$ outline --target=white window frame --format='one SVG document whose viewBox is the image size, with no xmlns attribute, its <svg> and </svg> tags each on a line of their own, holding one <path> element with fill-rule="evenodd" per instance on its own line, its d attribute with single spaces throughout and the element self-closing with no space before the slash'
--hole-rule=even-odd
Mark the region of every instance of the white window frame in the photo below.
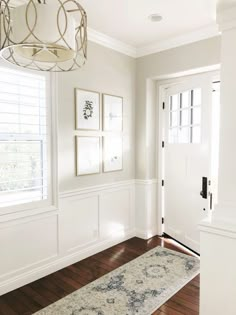
<svg viewBox="0 0 236 315">
<path fill-rule="evenodd" d="M 3 207 L 0 208 L 0 216 L 15 213 L 23 212 L 27 211 L 35 213 L 41 213 L 56 210 L 58 209 L 58 159 L 57 136 L 57 74 L 54 73 L 34 71 L 16 66 L 14 66 L 1 60 L 0 61 L 0 68 L 4 68 L 13 70 L 17 71 L 21 71 L 31 74 L 44 76 L 46 80 L 46 98 L 47 120 L 47 172 L 48 196 L 46 200 L 36 201 Z"/>
</svg>

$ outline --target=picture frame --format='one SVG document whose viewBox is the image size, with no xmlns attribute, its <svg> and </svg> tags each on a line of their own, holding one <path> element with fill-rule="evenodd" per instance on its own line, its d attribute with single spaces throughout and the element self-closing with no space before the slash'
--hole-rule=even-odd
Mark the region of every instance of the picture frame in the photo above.
<svg viewBox="0 0 236 315">
<path fill-rule="evenodd" d="M 101 170 L 100 167 L 100 152 L 101 138 L 97 136 L 92 137 L 86 136 L 76 136 L 76 176 L 90 175 L 95 174 L 99 174 Z"/>
<path fill-rule="evenodd" d="M 76 115 L 75 124 L 75 129 L 78 130 L 95 131 L 99 131 L 100 129 L 100 93 L 95 91 L 81 89 L 79 88 L 75 88 L 75 117 Z"/>
<path fill-rule="evenodd" d="M 123 98 L 119 96 L 117 96 L 106 94 L 102 94 L 103 112 L 103 131 L 120 132 L 124 131 L 123 130 Z"/>
<path fill-rule="evenodd" d="M 103 171 L 104 173 L 109 172 L 122 171 L 123 169 L 123 137 L 118 135 L 111 135 L 107 136 L 103 136 Z"/>
</svg>

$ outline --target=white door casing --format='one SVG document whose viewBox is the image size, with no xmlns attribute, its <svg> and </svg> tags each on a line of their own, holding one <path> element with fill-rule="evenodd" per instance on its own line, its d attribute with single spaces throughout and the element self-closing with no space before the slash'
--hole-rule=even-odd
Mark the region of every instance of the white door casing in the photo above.
<svg viewBox="0 0 236 315">
<path fill-rule="evenodd" d="M 164 140 L 165 144 L 163 164 L 164 192 L 164 213 L 165 221 L 164 232 L 178 241 L 197 252 L 200 253 L 200 236 L 198 228 L 198 223 L 209 214 L 209 197 L 204 200 L 200 194 L 202 187 L 202 178 L 207 177 L 208 190 L 210 189 L 209 184 L 211 177 L 211 121 L 212 99 L 212 75 L 205 74 L 187 78 L 180 83 L 171 86 L 166 89 L 165 97 L 164 124 Z"/>
</svg>

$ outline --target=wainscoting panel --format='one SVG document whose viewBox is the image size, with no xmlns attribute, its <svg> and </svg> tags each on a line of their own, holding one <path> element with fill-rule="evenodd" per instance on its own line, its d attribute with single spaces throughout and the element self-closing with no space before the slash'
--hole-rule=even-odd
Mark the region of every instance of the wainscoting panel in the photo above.
<svg viewBox="0 0 236 315">
<path fill-rule="evenodd" d="M 0 281 L 3 281 L 12 277 L 16 276 L 33 269 L 36 267 L 48 262 L 58 255 L 58 224 L 57 215 L 46 215 L 17 220 L 12 222 L 5 222 L 0 224 L 0 247 L 1 251 L 0 256 Z"/>
<path fill-rule="evenodd" d="M 131 232 L 135 230 L 135 208 L 134 200 L 135 196 L 134 181 L 125 181 L 116 183 L 85 188 L 60 194 L 59 206 L 60 210 L 60 252 L 64 254 L 78 251 L 115 239 L 121 239 Z"/>
<path fill-rule="evenodd" d="M 156 227 L 156 181 L 141 181 L 129 180 L 121 182 L 95 186 L 64 192 L 59 195 L 58 209 L 45 212 L 40 209 L 34 209 L 30 213 L 26 211 L 19 214 L 7 216 L 0 216 L 0 295 L 8 292 L 63 268 L 85 258 L 135 236 L 146 238 L 155 235 Z"/>
<path fill-rule="evenodd" d="M 99 222 L 98 218 L 99 204 L 99 195 L 91 196 L 87 196 L 87 197 L 79 195 L 61 199 L 60 202 L 60 209 L 61 211 L 59 219 L 60 221 L 60 244 L 62 252 L 73 252 L 79 250 L 92 244 L 98 240 L 98 236 Z"/>
<path fill-rule="evenodd" d="M 107 239 L 111 237 L 121 237 L 125 235 L 125 232 L 134 227 L 134 222 L 132 222 L 132 198 L 131 193 L 133 192 L 129 189 L 122 189 L 124 190 L 112 191 L 114 192 L 103 193 L 100 197 L 99 209 L 100 225 L 99 234 L 102 239 Z"/>
</svg>

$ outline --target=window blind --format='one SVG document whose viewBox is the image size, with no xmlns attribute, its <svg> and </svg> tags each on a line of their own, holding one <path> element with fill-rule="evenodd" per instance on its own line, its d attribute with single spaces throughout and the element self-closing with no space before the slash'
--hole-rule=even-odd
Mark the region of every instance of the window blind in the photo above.
<svg viewBox="0 0 236 315">
<path fill-rule="evenodd" d="M 46 96 L 46 77 L 39 75 L 35 75 L 21 70 L 17 71 L 0 67 L 0 207 L 4 207 L 9 206 L 43 200 L 47 199 L 48 194 L 47 179 L 47 119 Z"/>
</svg>

